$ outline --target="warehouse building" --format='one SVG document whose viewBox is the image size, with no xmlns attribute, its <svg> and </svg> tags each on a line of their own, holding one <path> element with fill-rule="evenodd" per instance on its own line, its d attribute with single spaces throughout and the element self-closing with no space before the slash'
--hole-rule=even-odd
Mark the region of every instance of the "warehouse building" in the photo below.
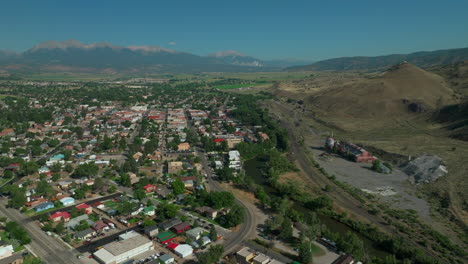
<svg viewBox="0 0 468 264">
<path fill-rule="evenodd" d="M 121 263 L 132 258 L 133 257 L 153 249 L 153 245 L 152 241 L 142 235 L 138 234 L 138 235 L 122 240 L 110 243 L 103 246 L 103 248 L 95 252 L 94 255 L 95 257 L 100 263 L 107 264 Z"/>
</svg>

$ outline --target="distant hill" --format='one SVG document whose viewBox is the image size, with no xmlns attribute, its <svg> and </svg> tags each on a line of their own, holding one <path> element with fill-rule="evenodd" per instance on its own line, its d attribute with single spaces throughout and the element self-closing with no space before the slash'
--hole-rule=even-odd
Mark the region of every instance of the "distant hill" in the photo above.
<svg viewBox="0 0 468 264">
<path fill-rule="evenodd" d="M 392 67 L 377 77 L 369 79 L 365 79 L 340 86 L 335 87 L 316 94 L 310 100 L 312 105 L 330 114 L 347 117 L 364 118 L 380 118 L 396 116 L 412 113 L 429 112 L 446 105 L 455 103 L 456 99 L 454 91 L 447 85 L 442 77 L 424 70 L 408 63 L 401 63 Z"/>
<path fill-rule="evenodd" d="M 466 61 L 458 62 L 453 64 L 445 65 L 440 67 L 436 67 L 431 69 L 430 70 L 444 77 L 455 90 L 466 97 L 468 97 L 468 60 Z"/>
<path fill-rule="evenodd" d="M 454 63 L 461 61 L 468 60 L 468 48 L 463 48 L 459 49 L 452 49 L 427 52 L 419 52 L 408 54 L 399 54 L 371 57 L 343 57 L 320 61 L 309 65 L 292 67 L 285 69 L 287 71 L 340 71 L 355 70 L 372 71 L 385 69 L 390 67 L 403 61 L 406 61 L 419 67 L 425 68 Z"/>
<path fill-rule="evenodd" d="M 63 42 L 51 41 L 42 43 L 20 54 L 4 52 L 0 52 L 0 69 L 12 72 L 61 71 L 92 72 L 202 72 L 231 72 L 260 71 L 271 70 L 271 67 L 256 59 L 245 55 L 231 54 L 223 56 L 201 56 L 155 46 L 133 46 L 125 47 L 113 45 L 109 43 L 98 43 L 86 44 L 73 40 Z"/>
</svg>

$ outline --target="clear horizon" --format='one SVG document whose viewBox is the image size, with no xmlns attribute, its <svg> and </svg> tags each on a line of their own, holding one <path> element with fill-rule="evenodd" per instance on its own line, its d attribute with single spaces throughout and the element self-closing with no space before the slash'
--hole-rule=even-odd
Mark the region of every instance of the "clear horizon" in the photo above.
<svg viewBox="0 0 468 264">
<path fill-rule="evenodd" d="M 49 0 L 39 1 L 28 1 L 4 3 L 0 12 L 0 50 L 23 52 L 42 42 L 53 40 L 60 41 L 75 39 L 85 43 L 107 42 L 120 46 L 140 45 L 157 46 L 202 55 L 227 50 L 235 50 L 247 55 L 264 60 L 285 59 L 311 60 L 315 61 L 338 57 L 375 56 L 468 47 L 468 23 L 465 12 L 468 8 L 468 2 L 456 1 L 397 1 L 382 3 L 368 0 L 341 3 L 337 1 L 322 3 L 318 1 L 257 1 L 253 2 L 243 1 L 221 5 L 219 1 L 205 1 L 201 4 L 190 1 L 174 1 L 156 4 L 152 1 L 141 1 L 137 4 L 124 1 L 101 1 L 97 3 L 87 0 L 71 3 Z"/>
</svg>

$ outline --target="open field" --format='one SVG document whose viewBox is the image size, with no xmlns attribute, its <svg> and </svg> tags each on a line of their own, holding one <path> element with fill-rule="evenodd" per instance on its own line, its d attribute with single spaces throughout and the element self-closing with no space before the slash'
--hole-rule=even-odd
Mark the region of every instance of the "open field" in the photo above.
<svg viewBox="0 0 468 264">
<path fill-rule="evenodd" d="M 236 84 L 224 85 L 216 86 L 215 88 L 221 89 L 224 90 L 234 89 L 241 88 L 249 87 L 264 86 L 268 86 L 272 84 L 273 83 L 251 83 L 247 84 Z"/>
</svg>

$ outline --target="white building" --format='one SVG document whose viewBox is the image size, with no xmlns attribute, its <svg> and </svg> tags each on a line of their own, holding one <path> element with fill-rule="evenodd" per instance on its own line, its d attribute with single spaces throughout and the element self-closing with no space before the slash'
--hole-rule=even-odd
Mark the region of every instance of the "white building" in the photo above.
<svg viewBox="0 0 468 264">
<path fill-rule="evenodd" d="M 94 257 L 101 263 L 106 264 L 121 263 L 132 258 L 133 257 L 140 254 L 153 249 L 153 242 L 147 238 L 139 234 L 138 235 L 122 240 L 114 242 L 104 245 L 102 249 L 99 250 L 94 253 Z"/>
<path fill-rule="evenodd" d="M 186 232 L 186 236 L 193 240 L 197 240 L 202 236 L 200 235 L 206 231 L 202 228 L 200 227 L 196 227 L 187 231 Z"/>
<path fill-rule="evenodd" d="M 193 249 L 190 245 L 186 244 L 181 244 L 176 247 L 174 251 L 176 254 L 182 258 L 185 258 L 189 256 L 193 253 Z"/>
<path fill-rule="evenodd" d="M 10 244 L 4 244 L 0 245 L 0 259 L 6 258 L 11 256 L 14 252 L 13 246 Z"/>
</svg>

